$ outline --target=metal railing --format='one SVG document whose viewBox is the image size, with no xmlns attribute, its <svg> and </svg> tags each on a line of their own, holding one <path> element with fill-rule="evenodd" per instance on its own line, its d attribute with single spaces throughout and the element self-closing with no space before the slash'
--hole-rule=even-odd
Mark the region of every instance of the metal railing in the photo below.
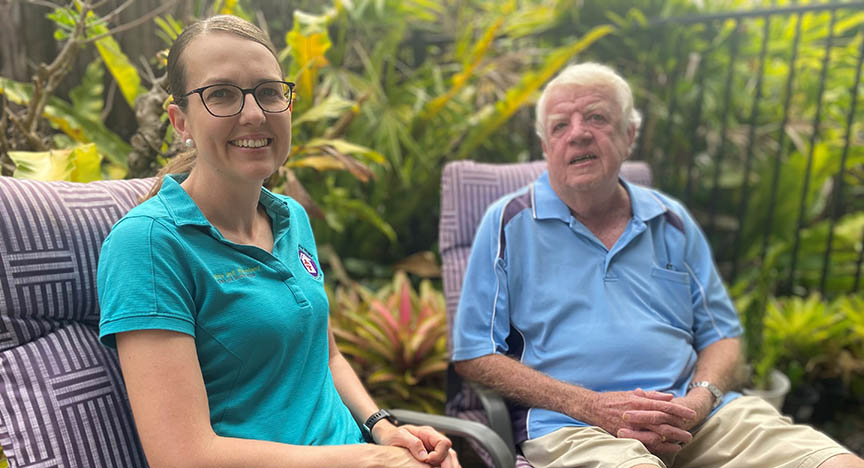
<svg viewBox="0 0 864 468">
<path fill-rule="evenodd" d="M 653 20 L 631 32 L 657 38 L 658 43 L 674 42 L 674 61 L 649 67 L 635 99 L 645 118 L 635 154 L 655 167 L 657 186 L 681 199 L 694 213 L 707 233 L 726 281 L 755 280 L 762 274 L 776 275 L 776 293 L 799 294 L 817 290 L 827 295 L 859 291 L 864 259 L 864 122 L 861 95 L 864 54 L 864 2 L 807 5 L 731 13 Z"/>
</svg>

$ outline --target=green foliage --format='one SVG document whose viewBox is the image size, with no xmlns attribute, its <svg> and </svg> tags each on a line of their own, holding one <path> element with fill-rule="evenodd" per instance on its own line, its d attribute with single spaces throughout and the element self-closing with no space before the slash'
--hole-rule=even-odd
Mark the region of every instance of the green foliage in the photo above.
<svg viewBox="0 0 864 468">
<path fill-rule="evenodd" d="M 847 319 L 840 311 L 836 303 L 823 301 L 819 294 L 813 294 L 805 299 L 794 297 L 775 299 L 768 303 L 765 318 L 765 346 L 769 349 L 768 353 L 776 355 L 778 366 L 786 372 L 793 384 L 799 382 L 804 377 L 803 372 L 810 372 L 822 376 L 836 372 L 832 367 L 838 361 L 838 357 L 847 344 L 849 339 Z"/>
<path fill-rule="evenodd" d="M 864 298 L 860 295 L 851 295 L 839 298 L 836 302 L 836 306 L 841 314 L 848 320 L 850 335 L 846 337 L 850 342 L 853 355 L 858 357 L 864 361 Z"/>
<path fill-rule="evenodd" d="M 183 24 L 171 15 L 166 15 L 163 17 L 157 17 L 153 19 L 159 28 L 157 34 L 165 43 L 169 47 L 182 31 L 183 27 Z"/>
<path fill-rule="evenodd" d="M 294 115 L 294 147 L 285 168 L 273 181 L 273 188 L 307 200 L 310 212 L 322 214 L 314 226 L 320 241 L 354 258 L 348 265 L 369 265 L 351 272 L 362 277 L 417 252 L 435 250 L 440 174 L 446 161 L 466 157 L 481 161 L 512 162 L 541 156 L 530 111 L 543 84 L 569 61 L 595 60 L 611 64 L 627 78 L 646 117 L 635 157 L 651 164 L 658 187 L 684 200 L 709 234 L 724 276 L 731 279 L 732 261 L 738 262 L 738 280 L 752 280 L 762 266 L 762 245 L 767 236 L 769 252 L 777 252 L 773 270 L 797 268 L 791 284 L 779 275 L 773 292 L 803 294 L 819 285 L 823 265 L 818 253 L 826 247 L 846 133 L 845 124 L 864 22 L 864 14 L 846 8 L 837 17 L 816 144 L 810 147 L 811 121 L 817 110 L 816 97 L 830 18 L 825 11 L 775 17 L 768 25 L 763 17 L 690 23 L 659 22 L 655 19 L 767 6 L 761 1 L 732 0 L 701 3 L 687 0 L 613 0 L 601 1 L 554 0 L 462 1 L 458 10 L 442 0 L 336 0 L 326 3 L 296 2 L 288 30 L 285 19 L 266 16 L 288 78 L 298 83 Z M 110 35 L 95 40 L 103 66 L 92 63 L 67 102 L 56 101 L 44 112 L 54 127 L 69 137 L 53 141 L 57 149 L 94 141 L 107 162 L 123 165 L 130 149 L 99 121 L 105 65 L 130 104 L 140 90 L 140 78 Z M 860 250 L 861 227 L 854 214 L 861 210 L 864 151 L 860 142 L 861 118 L 851 127 L 852 141 L 845 164 L 846 207 L 836 214 L 844 233 L 834 236 L 826 292 L 829 296 L 852 289 L 855 256 Z M 255 3 L 238 1 L 196 3 L 195 15 L 229 12 L 254 21 Z M 77 6 L 56 9 L 49 15 L 57 26 L 57 40 L 69 40 L 75 28 Z M 160 37 L 169 45 L 183 25 L 169 14 L 155 19 Z M 90 13 L 85 36 L 92 39 L 108 31 L 106 21 Z M 788 123 L 780 129 L 787 79 L 794 72 Z M 797 62 L 790 68 L 790 45 L 798 27 L 802 29 Z M 751 123 L 757 73 L 764 66 L 760 101 Z M 792 252 L 799 222 L 808 237 Z M 765 63 L 759 61 L 763 30 L 768 32 Z M 776 163 L 778 192 L 772 193 Z M 19 92 L 18 102 L 25 105 L 29 97 Z M 752 151 L 749 132 L 754 123 Z M 805 207 L 799 220 L 801 199 Z"/>
<path fill-rule="evenodd" d="M 319 241 L 353 257 L 346 265 L 367 265 L 351 272 L 364 278 L 374 273 L 376 263 L 391 264 L 416 252 L 434 250 L 441 169 L 448 160 L 465 157 L 503 161 L 527 159 L 533 126 L 528 120 L 539 87 L 568 61 L 612 32 L 612 27 L 602 25 L 585 33 L 569 32 L 553 43 L 540 36 L 570 11 L 569 2 L 555 1 L 463 2 L 457 12 L 441 1 L 403 2 L 393 1 L 336 2 L 319 14 L 295 12 L 293 28 L 286 37 L 287 46 L 280 54 L 298 83 L 298 95 L 295 140 L 301 143 L 318 135 L 336 133 L 346 140 L 379 151 L 387 163 L 371 167 L 373 175 L 368 182 L 337 172 L 317 170 L 332 167 L 327 161 L 313 160 L 301 167 L 289 162 L 326 216 L 314 225 Z M 306 120 L 305 115 L 320 117 L 313 121 Z M 372 212 L 382 221 L 373 221 Z"/>
<path fill-rule="evenodd" d="M 101 157 L 98 153 L 95 145 L 91 143 L 76 146 L 70 149 L 39 152 L 9 151 L 9 156 L 16 165 L 16 169 L 13 176 L 17 178 L 48 181 L 55 180 L 63 180 L 77 182 L 88 182 L 102 179 L 101 168 L 100 170 Z"/>
<path fill-rule="evenodd" d="M 331 295 L 331 323 L 338 346 L 364 382 L 370 393 L 382 407 L 411 408 L 434 413 L 442 413 L 445 395 L 443 389 L 447 360 L 446 336 L 447 332 L 444 298 L 440 291 L 436 290 L 429 281 L 421 281 L 418 290 L 413 289 L 405 272 L 396 272 L 391 283 L 375 292 L 361 286 L 339 287 Z"/>
<path fill-rule="evenodd" d="M 91 11 L 87 14 L 86 37 L 95 39 L 95 45 L 100 55 L 119 87 L 129 106 L 134 108 L 136 97 L 144 91 L 141 85 L 141 81 L 137 71 L 128 58 L 122 51 L 118 43 L 110 34 L 104 21 Z M 69 39 L 69 34 L 75 29 L 75 19 L 82 10 L 81 4 L 76 2 L 75 9 L 67 7 L 59 7 L 47 15 L 59 27 L 55 32 L 55 39 L 60 40 Z"/>
<path fill-rule="evenodd" d="M 124 165 L 131 148 L 128 143 L 106 127 L 100 116 L 93 110 L 102 107 L 92 100 L 96 98 L 92 91 L 87 90 L 88 86 L 95 86 L 95 81 L 90 82 L 87 77 L 81 84 L 72 90 L 72 103 L 56 97 L 50 98 L 43 114 L 52 126 L 66 135 L 76 144 L 94 143 L 100 154 L 116 165 Z M 32 84 L 20 83 L 0 77 L 0 94 L 5 94 L 10 102 L 21 105 L 26 105 L 32 97 Z M 100 73 L 92 69 L 96 67 L 92 63 L 88 68 L 88 75 L 92 79 Z"/>
<path fill-rule="evenodd" d="M 765 388 L 771 369 L 777 369 L 789 376 L 793 390 L 804 383 L 830 378 L 840 378 L 847 388 L 855 378 L 864 378 L 864 303 L 864 298 L 857 294 L 841 296 L 829 302 L 816 293 L 805 298 L 795 297 L 766 298 L 762 340 L 758 354 L 748 356 L 752 371 L 752 382 L 755 388 Z M 745 329 L 745 336 L 751 340 L 755 333 Z"/>
<path fill-rule="evenodd" d="M 851 9 L 838 11 L 832 47 L 828 52 L 826 79 L 821 103 L 818 98 L 830 16 L 829 12 L 811 12 L 800 15 L 777 16 L 767 25 L 764 18 L 743 19 L 737 26 L 730 21 L 645 29 L 629 36 L 629 48 L 653 34 L 657 46 L 634 64 L 634 71 L 637 99 L 650 104 L 640 143 L 647 153 L 639 155 L 655 168 L 658 184 L 664 190 L 683 199 L 707 231 L 725 276 L 731 279 L 733 261 L 737 263 L 736 280 L 753 279 L 753 272 L 763 267 L 763 246 L 784 251 L 772 267 L 784 272 L 772 293 L 801 295 L 819 287 L 825 258 L 818 256 L 828 248 L 828 220 L 833 214 L 838 195 L 838 174 L 844 169 L 845 199 L 837 217 L 849 227 L 862 207 L 859 191 L 864 153 L 860 138 L 861 118 L 857 117 L 848 135 L 846 129 L 851 96 L 859 53 L 864 36 L 864 15 Z M 864 231 L 844 233 L 849 236 L 828 258 L 829 275 L 825 291 L 829 296 L 851 291 L 850 265 Z M 799 25 L 802 30 L 795 63 L 791 69 L 791 44 Z M 851 140 L 843 169 L 840 165 L 847 135 Z M 788 118 L 782 128 L 787 92 L 790 83 Z M 799 225 L 804 228 L 803 237 L 794 245 Z M 766 46 L 765 61 L 759 61 L 764 38 Z M 817 113 L 821 117 L 814 135 L 813 124 Z M 764 65 L 761 83 L 756 78 Z M 758 90 L 762 99 L 754 101 Z"/>
</svg>

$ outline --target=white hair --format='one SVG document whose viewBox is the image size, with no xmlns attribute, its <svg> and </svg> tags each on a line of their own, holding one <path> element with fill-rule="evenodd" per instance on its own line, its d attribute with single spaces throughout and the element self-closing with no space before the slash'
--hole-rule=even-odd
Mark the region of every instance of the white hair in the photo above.
<svg viewBox="0 0 864 468">
<path fill-rule="evenodd" d="M 546 114 L 546 102 L 551 91 L 559 86 L 573 85 L 584 87 L 600 86 L 610 88 L 614 95 L 616 102 L 620 107 L 620 115 L 622 119 L 622 125 L 625 121 L 629 126 L 622 129 L 627 130 L 632 127 L 637 133 L 642 121 L 641 114 L 634 108 L 632 91 L 628 83 L 610 67 L 598 63 L 586 62 L 579 64 L 569 65 L 551 80 L 547 84 L 536 104 L 536 113 L 535 129 L 542 142 L 546 142 L 545 126 Z"/>
</svg>

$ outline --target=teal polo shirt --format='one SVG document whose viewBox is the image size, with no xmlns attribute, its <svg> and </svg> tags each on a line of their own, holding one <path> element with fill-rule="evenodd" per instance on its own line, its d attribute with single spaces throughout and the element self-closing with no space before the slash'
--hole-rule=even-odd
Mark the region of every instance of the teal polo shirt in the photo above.
<svg viewBox="0 0 864 468">
<path fill-rule="evenodd" d="M 742 326 L 715 267 L 709 245 L 694 219 L 680 203 L 657 191 L 620 181 L 630 195 L 632 216 L 624 231 L 610 250 L 589 229 L 572 216 L 566 204 L 556 195 L 545 172 L 533 184 L 494 203 L 487 211 L 476 233 L 454 322 L 452 359 L 457 362 L 491 354 L 511 354 L 523 363 L 557 379 L 600 392 L 633 390 L 639 387 L 683 396 L 694 373 L 699 351 L 717 340 L 740 336 Z M 586 423 L 544 408 L 531 408 L 513 418 L 517 441 L 540 437 L 565 426 L 580 426 Z M 739 395 L 730 391 L 724 398 L 724 404 Z"/>
<path fill-rule="evenodd" d="M 329 307 L 313 236 L 306 212 L 295 200 L 262 189 L 259 201 L 272 221 L 274 238 L 273 254 L 254 246 L 236 244 L 226 239 L 212 226 L 178 182 L 179 176 L 166 177 L 159 194 L 136 207 L 116 223 L 103 245 L 99 260 L 97 282 L 101 312 L 100 339 L 106 346 L 115 347 L 115 333 L 156 328 L 193 336 L 209 402 L 211 425 L 218 435 L 302 445 L 327 445 L 363 443 L 362 433 L 335 388 L 329 366 L 327 323 Z"/>
</svg>

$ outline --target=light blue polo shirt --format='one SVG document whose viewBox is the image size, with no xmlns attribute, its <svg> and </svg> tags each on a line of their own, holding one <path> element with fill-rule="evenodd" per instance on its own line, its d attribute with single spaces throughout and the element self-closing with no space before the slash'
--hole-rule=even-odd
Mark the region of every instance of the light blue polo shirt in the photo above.
<svg viewBox="0 0 864 468">
<path fill-rule="evenodd" d="M 707 241 L 691 216 L 679 203 L 658 192 L 621 181 L 631 197 L 632 218 L 611 250 L 573 216 L 551 187 L 546 172 L 532 184 L 495 202 L 487 211 L 475 237 L 455 319 L 452 361 L 466 360 L 495 353 L 515 355 L 522 363 L 560 380 L 600 392 L 633 390 L 639 387 L 683 396 L 694 372 L 698 352 L 719 339 L 741 335 L 740 322 L 716 270 Z M 587 424 L 559 413 L 540 408 L 529 408 L 523 426 L 516 428 L 517 440 L 538 438 L 564 426 Z M 727 392 L 724 404 L 739 395 Z"/>
<path fill-rule="evenodd" d="M 313 235 L 304 209 L 292 199 L 262 189 L 259 202 L 272 220 L 274 239 L 273 254 L 254 246 L 235 244 L 225 239 L 208 221 L 172 175 L 165 179 L 159 194 L 136 207 L 114 225 L 101 250 L 97 281 L 101 311 L 100 338 L 104 345 L 116 347 L 114 334 L 131 330 L 162 329 L 193 335 L 207 392 L 212 427 L 218 435 L 302 445 L 332 445 L 364 442 L 361 432 L 335 388 L 329 367 L 327 323 L 329 308 Z"/>
</svg>

